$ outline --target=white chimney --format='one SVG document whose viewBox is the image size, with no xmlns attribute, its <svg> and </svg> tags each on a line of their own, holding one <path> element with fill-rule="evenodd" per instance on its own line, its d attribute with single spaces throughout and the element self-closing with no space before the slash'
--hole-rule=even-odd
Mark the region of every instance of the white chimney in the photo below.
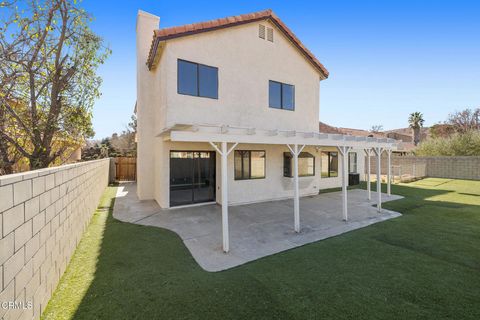
<svg viewBox="0 0 480 320">
<path fill-rule="evenodd" d="M 136 30 L 136 41 L 137 63 L 137 71 L 140 71 L 142 69 L 146 69 L 146 64 L 154 33 L 154 30 L 159 28 L 160 17 L 154 15 L 141 10 L 139 10 L 137 15 Z"/>
<path fill-rule="evenodd" d="M 154 102 L 150 99 L 155 89 L 155 79 L 154 72 L 149 71 L 146 64 L 148 57 L 154 34 L 154 30 L 159 28 L 160 18 L 149 13 L 139 10 L 137 15 L 136 30 L 136 49 L 137 71 L 137 99 L 136 103 L 137 109 L 137 151 L 138 157 L 137 162 L 137 191 L 138 197 L 142 200 L 153 199 L 154 183 L 153 177 L 155 157 L 153 151 L 155 146 L 154 127 L 155 128 L 153 106 Z"/>
</svg>

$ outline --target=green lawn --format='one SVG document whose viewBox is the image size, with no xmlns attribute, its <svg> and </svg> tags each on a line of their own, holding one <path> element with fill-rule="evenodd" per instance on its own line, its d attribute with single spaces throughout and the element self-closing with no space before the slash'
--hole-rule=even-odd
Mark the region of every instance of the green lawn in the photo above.
<svg viewBox="0 0 480 320">
<path fill-rule="evenodd" d="M 44 315 L 44 319 L 303 319 L 480 319 L 480 181 L 463 181 L 430 178 L 409 184 L 392 186 L 392 193 L 404 195 L 406 199 L 384 204 L 384 208 L 400 211 L 404 216 L 268 257 L 219 273 L 206 273 L 195 262 L 176 234 L 166 230 L 119 222 L 112 218 L 110 208 L 115 187 L 108 188 L 97 211 Z"/>
</svg>

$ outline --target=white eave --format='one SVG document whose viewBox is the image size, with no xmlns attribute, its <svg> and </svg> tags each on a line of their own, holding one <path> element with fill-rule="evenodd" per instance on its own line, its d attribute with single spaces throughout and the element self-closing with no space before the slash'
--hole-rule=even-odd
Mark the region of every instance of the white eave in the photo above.
<svg viewBox="0 0 480 320">
<path fill-rule="evenodd" d="M 218 143 L 222 142 L 235 143 L 264 144 L 280 144 L 278 145 L 292 144 L 318 146 L 330 146 L 334 147 L 345 146 L 356 148 L 381 148 L 393 150 L 397 149 L 398 140 L 387 138 L 377 138 L 315 132 L 309 132 L 285 130 L 276 129 L 270 130 L 254 128 L 214 124 L 192 124 L 176 124 L 170 127 L 164 129 L 156 136 L 168 141 L 187 142 L 211 142 Z"/>
</svg>

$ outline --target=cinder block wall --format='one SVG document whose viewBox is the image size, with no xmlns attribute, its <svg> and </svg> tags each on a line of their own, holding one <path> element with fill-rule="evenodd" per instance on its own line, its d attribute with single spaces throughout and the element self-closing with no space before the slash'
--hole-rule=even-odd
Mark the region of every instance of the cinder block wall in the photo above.
<svg viewBox="0 0 480 320">
<path fill-rule="evenodd" d="M 400 174 L 409 174 L 419 177 L 423 176 L 443 178 L 480 180 L 480 156 L 438 157 L 426 157 L 404 156 L 392 156 L 392 174 L 397 175 L 401 169 Z M 387 174 L 387 158 L 385 154 L 382 154 L 381 165 L 381 174 Z M 376 174 L 376 157 L 371 157 L 371 173 Z M 401 167 L 400 169 L 395 167 Z"/>
<path fill-rule="evenodd" d="M 391 158 L 392 172 L 391 170 L 392 175 L 410 175 L 418 177 L 422 177 L 427 176 L 427 167 L 428 163 L 427 159 L 423 157 L 407 156 L 397 156 L 392 154 Z M 386 153 L 382 153 L 381 162 L 381 174 L 386 176 L 387 172 L 388 160 Z M 371 156 L 371 173 L 376 175 L 377 167 L 377 156 Z"/>
<path fill-rule="evenodd" d="M 480 180 L 480 156 L 459 156 L 457 157 L 425 157 L 427 161 L 427 176 L 432 177 L 437 177 L 457 179 L 467 179 Z"/>
<path fill-rule="evenodd" d="M 108 183 L 109 167 L 109 159 L 102 159 L 6 176 L 0 176 L 0 304 L 0 319 L 38 319 L 48 302 L 99 202 L 101 196 Z M 17 302 L 16 308 L 8 308 L 8 302 Z"/>
</svg>

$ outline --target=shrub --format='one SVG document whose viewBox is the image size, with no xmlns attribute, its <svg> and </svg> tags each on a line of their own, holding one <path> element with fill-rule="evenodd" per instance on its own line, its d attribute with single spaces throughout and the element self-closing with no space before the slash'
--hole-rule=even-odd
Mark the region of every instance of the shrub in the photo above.
<svg viewBox="0 0 480 320">
<path fill-rule="evenodd" d="M 469 131 L 465 133 L 456 133 L 446 138 L 439 137 L 427 139 L 419 145 L 415 151 L 415 154 L 419 156 L 480 156 L 480 131 Z"/>
</svg>

